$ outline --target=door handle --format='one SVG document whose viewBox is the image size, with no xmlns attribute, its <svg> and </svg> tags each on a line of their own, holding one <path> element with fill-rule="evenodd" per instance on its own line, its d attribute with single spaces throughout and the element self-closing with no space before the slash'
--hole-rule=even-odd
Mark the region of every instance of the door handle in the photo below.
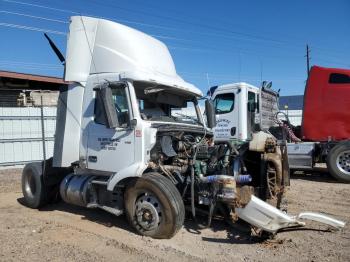
<svg viewBox="0 0 350 262">
<path fill-rule="evenodd" d="M 232 137 L 233 136 L 236 134 L 236 127 L 232 127 L 230 131 L 232 132 L 230 132 Z"/>
<path fill-rule="evenodd" d="M 89 162 L 93 162 L 93 163 L 97 162 L 97 156 L 88 156 L 88 160 Z"/>
</svg>

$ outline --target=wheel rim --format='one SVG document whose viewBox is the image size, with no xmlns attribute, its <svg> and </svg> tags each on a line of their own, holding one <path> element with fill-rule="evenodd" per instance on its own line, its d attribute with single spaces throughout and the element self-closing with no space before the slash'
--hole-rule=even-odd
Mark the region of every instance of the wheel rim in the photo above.
<svg viewBox="0 0 350 262">
<path fill-rule="evenodd" d="M 343 174 L 350 175 L 350 150 L 346 150 L 348 151 L 344 151 L 340 153 L 339 153 L 336 159 L 336 163 L 337 167 Z"/>
<path fill-rule="evenodd" d="M 279 180 L 277 176 L 277 172 L 273 164 L 269 162 L 267 168 L 267 186 L 269 197 L 272 199 L 276 199 L 278 194 L 279 186 Z"/>
<path fill-rule="evenodd" d="M 36 185 L 34 175 L 33 176 L 32 172 L 28 172 L 28 173 L 25 177 L 24 186 L 25 184 L 25 190 L 27 194 L 31 197 L 33 197 L 35 195 L 36 191 Z"/>
<path fill-rule="evenodd" d="M 276 170 L 274 166 L 271 162 L 269 162 L 267 168 L 267 194 L 268 202 L 272 205 L 279 209 L 282 196 L 281 187 L 281 179 L 278 175 Z"/>
<path fill-rule="evenodd" d="M 156 197 L 150 193 L 147 192 L 143 194 L 137 199 L 135 206 L 136 206 L 135 212 L 136 218 L 136 222 L 139 229 L 143 231 L 147 231 L 152 230 L 158 227 L 162 220 L 162 207 L 157 197 Z"/>
</svg>

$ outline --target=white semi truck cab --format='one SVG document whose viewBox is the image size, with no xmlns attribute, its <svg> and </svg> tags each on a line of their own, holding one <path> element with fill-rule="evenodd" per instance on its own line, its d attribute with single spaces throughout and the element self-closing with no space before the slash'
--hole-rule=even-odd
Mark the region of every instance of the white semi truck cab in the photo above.
<svg viewBox="0 0 350 262">
<path fill-rule="evenodd" d="M 246 141 L 252 139 L 252 134 L 262 130 L 267 130 L 271 127 L 276 125 L 275 120 L 275 115 L 278 111 L 278 93 L 272 90 L 267 84 L 260 88 L 244 82 L 234 83 L 211 87 L 208 93 L 209 94 L 214 103 L 216 115 L 217 123 L 214 129 L 214 136 L 215 140 L 222 141 L 233 139 Z"/>
<path fill-rule="evenodd" d="M 130 223 L 139 234 L 159 238 L 170 238 L 182 227 L 185 216 L 185 206 L 189 207 L 194 218 L 199 210 L 208 214 L 207 227 L 220 204 L 223 217 L 230 219 L 239 217 L 267 232 L 275 233 L 282 227 L 300 225 L 299 221 L 286 215 L 278 209 L 284 191 L 282 154 L 271 136 L 258 137 L 238 145 L 228 140 L 215 141 L 210 129 L 215 126 L 215 114 L 213 104 L 206 100 L 207 127 L 204 122 L 197 100 L 203 96 L 200 90 L 177 75 L 172 58 L 166 46 L 161 42 L 141 32 L 114 22 L 88 17 L 76 16 L 71 18 L 65 62 L 65 80 L 70 83 L 66 90 L 61 90 L 59 98 L 53 159 L 27 164 L 23 170 L 22 189 L 27 206 L 37 208 L 61 198 L 67 203 L 90 208 L 99 208 L 116 215 L 125 214 Z M 195 117 L 177 113 L 180 109 L 191 105 L 196 111 Z M 49 41 L 60 60 L 65 60 L 50 39 Z M 246 91 L 237 89 L 232 94 L 238 98 Z M 248 128 L 237 129 L 237 135 L 242 135 Z M 274 207 L 258 198 L 274 203 Z M 219 97 L 215 101 L 220 105 Z M 225 103 L 222 110 L 227 108 Z"/>
</svg>

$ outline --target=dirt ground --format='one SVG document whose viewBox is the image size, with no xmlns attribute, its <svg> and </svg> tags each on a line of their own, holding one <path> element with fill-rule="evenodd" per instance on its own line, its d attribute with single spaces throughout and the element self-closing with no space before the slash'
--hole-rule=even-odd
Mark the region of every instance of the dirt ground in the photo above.
<svg viewBox="0 0 350 262">
<path fill-rule="evenodd" d="M 69 205 L 62 202 L 37 210 L 30 209 L 22 205 L 22 195 L 20 185 L 20 176 L 21 170 L 0 170 L 0 261 L 141 261 L 264 261 L 350 261 L 350 228 L 348 224 L 342 231 L 332 232 L 322 225 L 315 223 L 308 223 L 308 227 L 303 230 L 297 230 L 278 233 L 274 240 L 257 242 L 250 238 L 247 234 L 227 226 L 223 221 L 214 221 L 211 229 L 197 230 L 194 223 L 187 219 L 184 226 L 176 236 L 169 240 L 157 240 L 137 235 L 127 223 L 125 217 L 116 217 L 103 211 L 86 209 Z M 335 182 L 325 174 L 318 174 L 310 175 L 300 174 L 294 176 L 291 181 L 291 188 L 288 195 L 289 203 L 289 214 L 296 214 L 301 211 L 319 211 L 327 213 L 345 221 L 350 222 L 350 185 Z"/>
</svg>

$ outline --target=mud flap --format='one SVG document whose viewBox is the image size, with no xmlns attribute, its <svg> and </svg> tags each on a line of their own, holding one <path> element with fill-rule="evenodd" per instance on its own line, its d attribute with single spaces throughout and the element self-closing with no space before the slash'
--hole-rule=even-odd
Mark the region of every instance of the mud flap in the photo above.
<svg viewBox="0 0 350 262">
<path fill-rule="evenodd" d="M 243 208 L 236 208 L 236 212 L 238 217 L 254 226 L 258 227 L 268 232 L 275 233 L 280 229 L 294 227 L 305 226 L 304 222 L 299 221 L 299 219 L 307 219 L 320 222 L 339 229 L 345 227 L 345 222 L 335 219 L 320 213 L 304 212 L 294 217 L 289 215 L 274 207 L 254 196 L 251 196 L 251 199 L 247 205 Z"/>
</svg>

